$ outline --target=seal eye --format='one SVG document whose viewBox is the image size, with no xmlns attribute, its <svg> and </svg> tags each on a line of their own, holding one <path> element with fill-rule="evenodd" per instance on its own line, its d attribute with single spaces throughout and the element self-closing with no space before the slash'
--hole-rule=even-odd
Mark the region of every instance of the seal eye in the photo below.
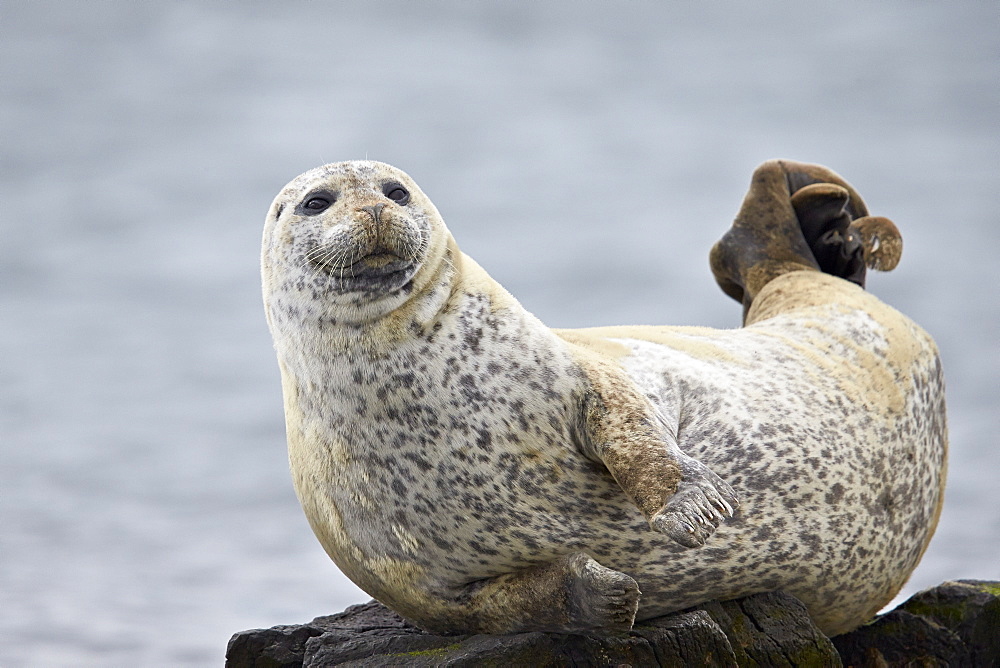
<svg viewBox="0 0 1000 668">
<path fill-rule="evenodd" d="M 324 210 L 329 207 L 331 203 L 327 198 L 319 197 L 313 197 L 306 201 L 303 206 L 304 211 L 317 212 Z"/>
<path fill-rule="evenodd" d="M 337 197 L 336 193 L 324 192 L 315 192 L 306 196 L 300 203 L 297 208 L 297 213 L 304 215 L 316 215 L 324 211 L 328 208 L 336 201 Z"/>
<path fill-rule="evenodd" d="M 405 205 L 409 202 L 410 194 L 402 185 L 391 181 L 383 186 L 383 193 L 390 199 L 400 205 Z"/>
</svg>

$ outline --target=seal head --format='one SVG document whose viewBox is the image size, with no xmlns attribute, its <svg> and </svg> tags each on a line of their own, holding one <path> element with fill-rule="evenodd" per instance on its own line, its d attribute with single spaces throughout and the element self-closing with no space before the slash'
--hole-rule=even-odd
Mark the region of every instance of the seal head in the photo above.
<svg viewBox="0 0 1000 668">
<path fill-rule="evenodd" d="M 324 316 L 343 322 L 367 322 L 393 312 L 428 285 L 451 237 L 434 205 L 405 173 L 386 164 L 370 161 L 355 161 L 326 165 L 306 172 L 289 183 L 274 200 L 266 221 L 263 243 L 264 291 L 300 295 L 299 304 L 324 305 Z"/>
</svg>

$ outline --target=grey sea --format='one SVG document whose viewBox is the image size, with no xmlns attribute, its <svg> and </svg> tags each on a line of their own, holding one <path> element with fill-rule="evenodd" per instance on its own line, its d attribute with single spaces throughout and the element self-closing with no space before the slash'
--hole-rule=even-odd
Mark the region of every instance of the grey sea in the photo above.
<svg viewBox="0 0 1000 668">
<path fill-rule="evenodd" d="M 756 164 L 774 156 L 827 164 L 853 181 L 875 214 L 892 217 L 907 243 L 899 270 L 871 277 L 868 288 L 927 328 L 939 342 L 948 375 L 952 450 L 948 493 L 937 535 L 903 594 L 954 578 L 1000 578 L 1000 346 L 1000 12 L 994 2 L 608 2 L 140 2 L 1 1 L 0 15 L 0 666 L 221 666 L 227 641 L 235 630 L 301 622 L 367 600 L 327 559 L 302 517 L 288 476 L 278 373 L 261 307 L 257 269 L 261 225 L 271 199 L 294 175 L 325 162 L 368 157 L 408 170 L 437 204 L 462 247 L 547 324 L 564 327 L 630 323 L 738 326 L 740 309 L 716 288 L 707 267 L 707 250 L 731 222 Z"/>
</svg>

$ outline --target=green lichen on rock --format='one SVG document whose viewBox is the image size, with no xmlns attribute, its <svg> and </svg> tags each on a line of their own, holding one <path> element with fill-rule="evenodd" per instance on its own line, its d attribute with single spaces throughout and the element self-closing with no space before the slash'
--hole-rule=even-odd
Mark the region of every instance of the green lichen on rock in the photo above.
<svg viewBox="0 0 1000 668">
<path fill-rule="evenodd" d="M 983 581 L 979 585 L 983 591 L 985 591 L 999 598 L 1000 598 L 1000 583 Z"/>
<path fill-rule="evenodd" d="M 442 656 L 460 647 L 459 642 L 446 646 L 393 654 L 388 654 L 389 657 L 409 657 L 413 658 L 418 657 Z"/>
</svg>

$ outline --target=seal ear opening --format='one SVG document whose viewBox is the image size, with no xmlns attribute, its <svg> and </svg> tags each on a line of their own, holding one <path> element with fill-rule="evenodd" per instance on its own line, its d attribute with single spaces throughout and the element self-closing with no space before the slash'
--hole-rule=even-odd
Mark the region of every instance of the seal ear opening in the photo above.
<svg viewBox="0 0 1000 668">
<path fill-rule="evenodd" d="M 273 219 L 275 222 L 280 217 L 285 207 L 284 203 L 278 205 L 274 214 Z"/>
</svg>

